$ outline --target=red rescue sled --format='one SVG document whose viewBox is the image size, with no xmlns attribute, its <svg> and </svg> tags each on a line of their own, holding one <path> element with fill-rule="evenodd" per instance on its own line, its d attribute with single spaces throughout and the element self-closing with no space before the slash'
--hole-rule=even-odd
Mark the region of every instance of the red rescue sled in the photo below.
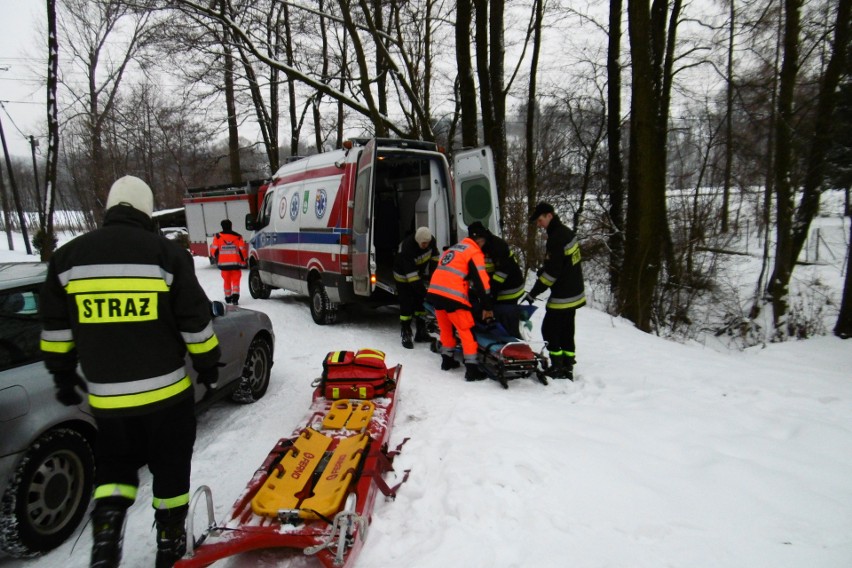
<svg viewBox="0 0 852 568">
<path fill-rule="evenodd" d="M 357 352 L 342 351 L 329 353 L 324 363 L 323 376 L 317 382 L 307 420 L 290 437 L 279 440 L 222 522 L 214 522 L 211 491 L 205 486 L 198 489 L 191 500 L 187 530 L 189 537 L 187 554 L 174 566 L 181 568 L 208 566 L 218 560 L 252 550 L 278 548 L 300 550 L 326 568 L 352 567 L 362 546 L 378 492 L 393 498 L 397 488 L 408 478 L 408 470 L 396 487 L 389 487 L 382 476 L 392 470 L 392 461 L 402 445 L 391 452 L 388 448 L 402 366 L 386 369 L 382 352 L 364 349 Z M 206 497 L 209 525 L 197 541 L 193 542 L 193 521 L 195 509 L 202 497 Z"/>
</svg>

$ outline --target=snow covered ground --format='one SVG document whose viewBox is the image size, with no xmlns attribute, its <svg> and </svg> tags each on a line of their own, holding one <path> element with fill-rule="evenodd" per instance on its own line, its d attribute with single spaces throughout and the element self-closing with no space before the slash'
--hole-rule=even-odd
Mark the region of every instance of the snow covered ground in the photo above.
<svg viewBox="0 0 852 568">
<path fill-rule="evenodd" d="M 680 344 L 638 332 L 628 323 L 589 307 L 578 311 L 576 381 L 542 385 L 530 379 L 514 380 L 506 392 L 495 382 L 465 383 L 462 371 L 441 372 L 438 357 L 421 344 L 412 351 L 400 347 L 397 313 L 392 310 L 349 310 L 340 324 L 322 327 L 313 324 L 304 297 L 276 291 L 268 301 L 250 298 L 245 277 L 242 306 L 270 314 L 277 334 L 271 385 L 265 398 L 250 407 L 222 403 L 201 416 L 191 484 L 212 487 L 217 517 L 221 519 L 278 438 L 289 435 L 302 421 L 326 351 L 370 347 L 386 351 L 389 364 L 403 363 L 393 442 L 411 438 L 395 463 L 397 470 L 412 469 L 395 502 L 378 500 L 359 568 L 495 567 L 650 568 L 847 568 L 852 566 L 852 344 L 831 336 L 746 350 L 718 352 L 695 344 Z M 136 505 L 131 509 L 125 537 L 124 567 L 154 565 L 150 477 L 145 470 Z M 36 568 L 87 567 L 91 538 L 87 526 L 78 537 L 42 558 L 28 561 L 0 560 L 0 566 Z M 216 566 L 308 566 L 301 560 L 288 560 L 278 552 L 264 551 L 224 561 Z M 221 298 L 221 278 L 205 259 L 196 260 L 197 274 L 211 299 Z M 0 260 L 26 260 L 24 253 L 0 251 Z M 538 327 L 543 310 L 533 317 Z"/>
</svg>

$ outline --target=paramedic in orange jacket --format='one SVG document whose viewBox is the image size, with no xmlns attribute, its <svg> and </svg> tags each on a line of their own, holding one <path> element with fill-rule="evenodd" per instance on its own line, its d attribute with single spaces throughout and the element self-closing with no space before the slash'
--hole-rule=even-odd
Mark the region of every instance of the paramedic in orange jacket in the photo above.
<svg viewBox="0 0 852 568">
<path fill-rule="evenodd" d="M 448 370 L 460 366 L 453 356 L 457 342 L 453 332 L 454 327 L 461 341 L 466 371 L 465 378 L 469 381 L 480 380 L 487 378 L 477 363 L 477 343 L 471 331 L 474 321 L 469 290 L 473 287 L 483 308 L 482 320 L 493 318 L 489 278 L 486 271 L 484 255 L 475 240 L 467 237 L 444 252 L 432 277 L 426 298 L 435 307 L 440 333 L 442 361 L 441 370 Z"/>
<path fill-rule="evenodd" d="M 224 294 L 226 303 L 238 305 L 240 293 L 240 284 L 242 273 L 242 269 L 246 267 L 248 252 L 248 245 L 240 234 L 232 231 L 232 222 L 228 219 L 223 219 L 221 223 L 222 231 L 216 234 L 210 247 L 210 256 L 214 258 L 221 273 L 224 283 Z"/>
</svg>

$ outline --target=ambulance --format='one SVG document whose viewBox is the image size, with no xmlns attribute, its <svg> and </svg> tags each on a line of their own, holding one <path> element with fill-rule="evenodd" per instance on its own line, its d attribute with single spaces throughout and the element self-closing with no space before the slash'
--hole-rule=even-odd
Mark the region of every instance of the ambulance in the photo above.
<svg viewBox="0 0 852 568">
<path fill-rule="evenodd" d="M 307 295 L 313 320 L 320 325 L 335 323 L 339 306 L 360 301 L 376 305 L 396 302 L 396 289 L 392 274 L 393 258 L 402 240 L 423 225 L 432 231 L 440 251 L 466 237 L 466 226 L 478 220 L 496 234 L 500 234 L 500 219 L 492 151 L 487 147 L 459 151 L 454 155 L 452 174 L 446 156 L 431 142 L 397 139 L 376 138 L 347 140 L 342 149 L 306 157 L 283 165 L 273 176 L 256 217 L 247 214 L 246 227 L 254 232 L 250 239 L 249 290 L 252 297 L 266 299 L 274 288 Z"/>
</svg>

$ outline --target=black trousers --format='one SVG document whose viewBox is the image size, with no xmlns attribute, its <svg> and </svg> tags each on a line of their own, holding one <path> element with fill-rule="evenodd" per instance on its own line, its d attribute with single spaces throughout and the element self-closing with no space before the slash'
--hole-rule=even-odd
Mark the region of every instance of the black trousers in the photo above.
<svg viewBox="0 0 852 568">
<path fill-rule="evenodd" d="M 421 316 L 425 315 L 425 309 L 423 305 L 425 294 L 425 289 L 422 283 L 414 284 L 397 282 L 397 290 L 400 301 L 400 321 L 409 321 L 415 316 Z"/>
<path fill-rule="evenodd" d="M 138 469 L 146 464 L 153 475 L 153 496 L 155 500 L 166 500 L 189 495 L 190 485 L 191 461 L 196 434 L 196 423 L 193 398 L 187 397 L 181 402 L 145 415 L 126 417 L 97 417 L 98 437 L 96 447 L 96 487 L 115 484 L 138 487 Z"/>
<path fill-rule="evenodd" d="M 560 353 L 569 357 L 573 360 L 575 355 L 575 343 L 574 339 L 575 329 L 575 321 L 576 309 L 550 309 L 548 308 L 543 319 L 541 331 L 542 331 L 542 337 L 547 343 L 547 348 L 550 353 Z"/>
</svg>

